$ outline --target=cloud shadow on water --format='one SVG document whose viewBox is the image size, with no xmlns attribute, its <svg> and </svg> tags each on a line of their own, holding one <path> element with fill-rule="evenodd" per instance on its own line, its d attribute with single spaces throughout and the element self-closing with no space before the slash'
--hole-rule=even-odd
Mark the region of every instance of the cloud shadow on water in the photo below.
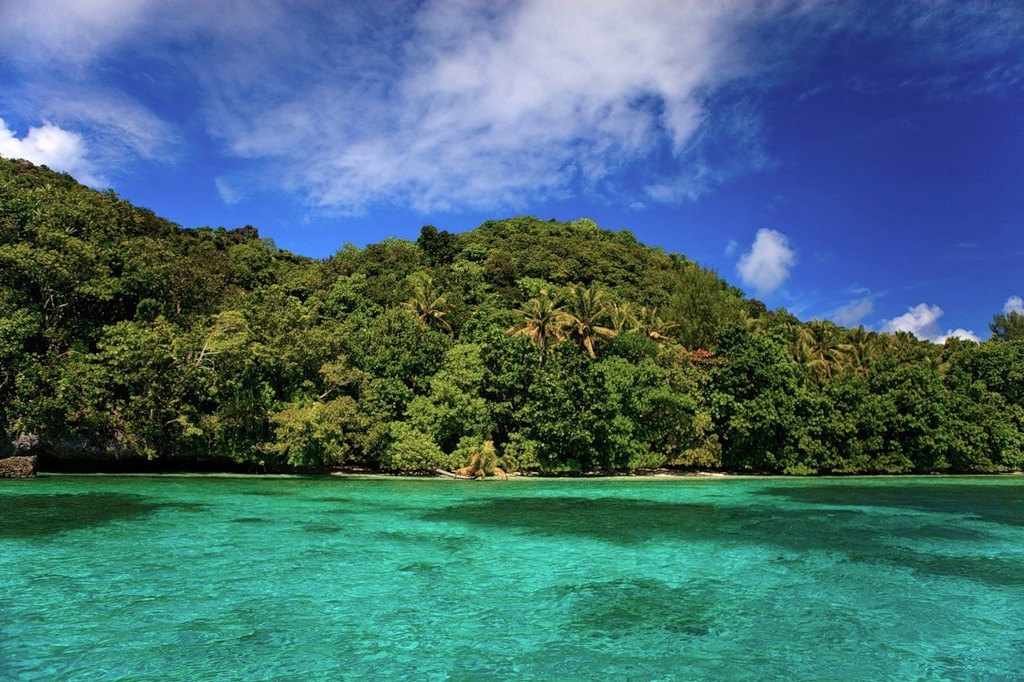
<svg viewBox="0 0 1024 682">
<path fill-rule="evenodd" d="M 158 502 L 153 502 L 140 495 L 119 493 L 47 494 L 10 494 L 0 495 L 0 518 L 3 524 L 0 537 L 32 538 L 49 536 L 64 532 L 96 526 L 113 522 L 138 519 L 164 509 L 201 510 L 204 505 Z"/>
<path fill-rule="evenodd" d="M 794 502 L 845 507 L 888 508 L 895 510 L 911 510 L 930 513 L 947 514 L 1016 527 L 1024 527 L 1024 487 L 1019 480 L 1006 483 L 972 486 L 957 485 L 902 486 L 852 485 L 816 485 L 812 487 L 782 486 L 766 488 L 762 494 L 785 498 Z"/>
<path fill-rule="evenodd" d="M 741 506 L 663 502 L 622 498 L 553 497 L 549 498 L 492 498 L 428 512 L 423 519 L 434 522 L 447 521 L 502 532 L 514 532 L 560 538 L 588 538 L 629 547 L 649 542 L 713 542 L 721 544 L 758 544 L 797 554 L 821 552 L 852 562 L 890 565 L 930 576 L 966 579 L 994 585 L 1024 585 L 1024 561 L 1008 556 L 973 556 L 968 553 L 975 544 L 991 539 L 991 534 L 984 528 L 954 523 L 928 522 L 898 514 L 885 517 L 854 509 L 817 508 L 794 508 L 765 504 Z"/>
</svg>

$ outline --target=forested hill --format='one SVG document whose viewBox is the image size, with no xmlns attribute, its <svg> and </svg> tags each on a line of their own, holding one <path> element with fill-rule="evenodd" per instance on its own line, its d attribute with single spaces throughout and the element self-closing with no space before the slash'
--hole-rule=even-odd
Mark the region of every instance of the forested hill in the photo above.
<svg viewBox="0 0 1024 682">
<path fill-rule="evenodd" d="M 825 473 L 1019 470 L 1024 464 L 1024 343 L 1019 315 L 996 316 L 991 342 L 930 344 L 906 334 L 884 335 L 818 321 L 803 323 L 784 311 L 772 312 L 685 257 L 644 246 L 629 233 L 603 230 L 586 218 L 569 223 L 520 218 L 489 222 L 463 235 L 424 226 L 416 243 L 392 238 L 362 249 L 348 246 L 322 262 L 281 251 L 253 229 L 183 229 L 108 193 L 97 193 L 43 167 L 0 159 L 0 435 L 0 453 L 39 451 L 45 469 L 73 459 L 93 466 L 150 461 L 166 468 L 235 462 L 259 471 L 354 466 L 383 471 L 431 471 L 436 467 L 554 472 L 622 470 L 668 466 L 801 474 Z"/>
</svg>

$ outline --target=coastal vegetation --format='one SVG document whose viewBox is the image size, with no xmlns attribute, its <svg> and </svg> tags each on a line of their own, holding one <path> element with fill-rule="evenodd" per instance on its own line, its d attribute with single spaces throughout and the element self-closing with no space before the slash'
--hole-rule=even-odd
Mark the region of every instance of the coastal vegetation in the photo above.
<svg viewBox="0 0 1024 682">
<path fill-rule="evenodd" d="M 977 344 L 953 338 L 938 346 L 906 333 L 884 334 L 818 320 L 803 322 L 782 309 L 772 311 L 683 255 L 643 246 L 628 231 L 608 232 L 586 218 L 567 223 L 524 217 L 491 221 L 460 235 L 425 226 L 415 242 L 392 238 L 361 248 L 349 245 L 321 261 L 282 251 L 252 227 L 184 229 L 108 192 L 98 193 L 43 167 L 0 159 L 0 433 L 5 436 L 0 455 L 23 451 L 102 462 L 142 459 L 165 464 L 230 461 L 260 470 L 319 470 L 346 465 L 376 471 L 422 472 L 435 470 L 577 472 L 676 467 L 793 474 L 1010 471 L 1024 468 L 1024 325 L 1016 312 L 993 318 L 993 339 Z"/>
</svg>

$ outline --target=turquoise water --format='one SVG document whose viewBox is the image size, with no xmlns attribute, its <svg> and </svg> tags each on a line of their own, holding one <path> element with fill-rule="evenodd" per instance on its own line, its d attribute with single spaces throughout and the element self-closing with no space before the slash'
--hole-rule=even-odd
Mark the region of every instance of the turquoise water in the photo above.
<svg viewBox="0 0 1024 682">
<path fill-rule="evenodd" d="M 729 479 L 644 479 L 487 481 L 193 477 L 44 476 L 32 481 L 0 481 L 0 680 L 219 679 L 545 679 L 1024 679 L 1024 480 L 1017 478 Z"/>
</svg>

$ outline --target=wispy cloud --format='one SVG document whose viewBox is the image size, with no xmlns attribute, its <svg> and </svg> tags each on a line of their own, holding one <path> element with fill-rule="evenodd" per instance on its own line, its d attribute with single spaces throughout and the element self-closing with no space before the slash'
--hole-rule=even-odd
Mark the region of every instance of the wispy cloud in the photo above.
<svg viewBox="0 0 1024 682">
<path fill-rule="evenodd" d="M 788 238 L 778 231 L 763 228 L 758 231 L 750 251 L 742 255 L 735 269 L 744 284 L 754 287 L 758 295 L 764 296 L 772 293 L 782 285 L 788 277 L 791 269 L 797 262 L 797 253 L 791 248 Z"/>
<path fill-rule="evenodd" d="M 688 2 L 653 0 L 626 4 L 617 0 L 525 0 L 500 4 L 458 0 L 321 3 L 294 3 L 283 0 L 222 0 L 214 4 L 179 0 L 14 0 L 0 4 L 0 54 L 24 84 L 0 94 L 0 114 L 16 109 L 22 123 L 46 121 L 77 133 L 105 168 L 127 158 L 164 161 L 175 157 L 175 143 L 198 130 L 219 152 L 256 162 L 268 187 L 293 191 L 315 207 L 354 213 L 384 202 L 420 209 L 519 207 L 539 200 L 585 194 L 613 197 L 625 205 L 695 200 L 738 174 L 769 166 L 757 94 L 795 68 L 797 49 L 837 32 L 890 31 L 920 49 L 906 51 L 919 61 L 965 60 L 1013 45 L 1013 17 L 997 4 L 940 2 L 904 5 L 891 11 L 812 0 Z M 1014 71 L 989 66 L 990 81 L 1003 85 Z M 178 107 L 162 121 L 151 112 L 169 101 Z"/>
<path fill-rule="evenodd" d="M 869 315 L 874 311 L 874 299 L 872 295 L 868 295 L 852 301 L 836 309 L 826 316 L 839 325 L 849 327 L 859 324 Z"/>
<path fill-rule="evenodd" d="M 1010 296 L 1005 303 L 1003 309 L 1004 314 L 1008 314 L 1012 312 L 1015 312 L 1019 314 L 1024 314 L 1024 299 L 1019 296 Z"/>
<path fill-rule="evenodd" d="M 0 43 L 17 48 L 5 50 L 9 58 L 23 64 L 38 65 L 52 65 L 61 69 L 85 68 L 88 63 L 142 29 L 156 4 L 156 0 L 14 0 L 0 4 Z"/>
<path fill-rule="evenodd" d="M 733 104 L 727 116 L 711 117 L 715 89 L 754 70 L 737 48 L 743 25 L 756 13 L 748 3 L 690 4 L 657 1 L 627 6 L 619 2 L 530 1 L 506 5 L 457 2 L 429 2 L 409 18 L 409 36 L 398 53 L 399 70 L 379 73 L 369 64 L 370 81 L 331 83 L 318 90 L 313 101 L 283 101 L 256 118 L 239 118 L 233 108 L 216 117 L 230 147 L 238 154 L 258 158 L 274 157 L 286 163 L 288 181 L 318 205 L 354 211 L 378 200 L 394 200 L 421 210 L 520 205 L 527 201 L 567 196 L 580 191 L 622 193 L 621 174 L 625 168 L 645 178 L 633 192 L 634 200 L 674 201 L 699 196 L 735 170 L 730 164 L 748 165 L 757 120 Z M 744 159 L 711 163 L 705 151 L 712 141 L 741 139 Z M 651 163 L 655 157 L 673 159 L 669 165 Z"/>
<path fill-rule="evenodd" d="M 500 4 L 445 0 L 423 3 L 356 3 L 298 6 L 273 0 L 200 4 L 149 0 L 8 2 L 0 12 L 0 39 L 19 50 L 3 50 L 34 83 L 74 84 L 81 92 L 97 82 L 91 71 L 107 57 L 133 53 L 167 80 L 160 85 L 198 92 L 197 108 L 209 133 L 230 154 L 264 163 L 266 181 L 304 195 L 313 206 L 353 213 L 384 201 L 422 210 L 523 205 L 538 200 L 591 192 L 635 202 L 675 202 L 697 198 L 733 175 L 764 165 L 759 114 L 740 97 L 723 96 L 724 87 L 767 68 L 758 51 L 758 24 L 804 11 L 801 1 L 695 3 L 654 0 L 628 6 L 618 1 L 530 0 Z M 53 121 L 76 124 L 98 149 L 117 140 L 100 134 L 114 120 L 141 120 L 146 109 L 140 102 L 131 116 L 90 117 L 74 102 L 36 88 L 22 120 L 40 119 L 43 109 L 54 112 Z M 150 159 L 167 129 L 148 145 L 143 132 L 161 127 L 125 125 L 132 152 Z M 179 63 L 170 65 L 159 46 L 174 44 Z M 10 107 L 18 97 L 0 98 L 0 106 Z"/>
<path fill-rule="evenodd" d="M 223 177 L 216 177 L 214 183 L 219 195 L 224 203 L 228 205 L 233 205 L 238 203 L 242 197 L 241 193 L 232 185 L 230 181 Z"/>
</svg>

